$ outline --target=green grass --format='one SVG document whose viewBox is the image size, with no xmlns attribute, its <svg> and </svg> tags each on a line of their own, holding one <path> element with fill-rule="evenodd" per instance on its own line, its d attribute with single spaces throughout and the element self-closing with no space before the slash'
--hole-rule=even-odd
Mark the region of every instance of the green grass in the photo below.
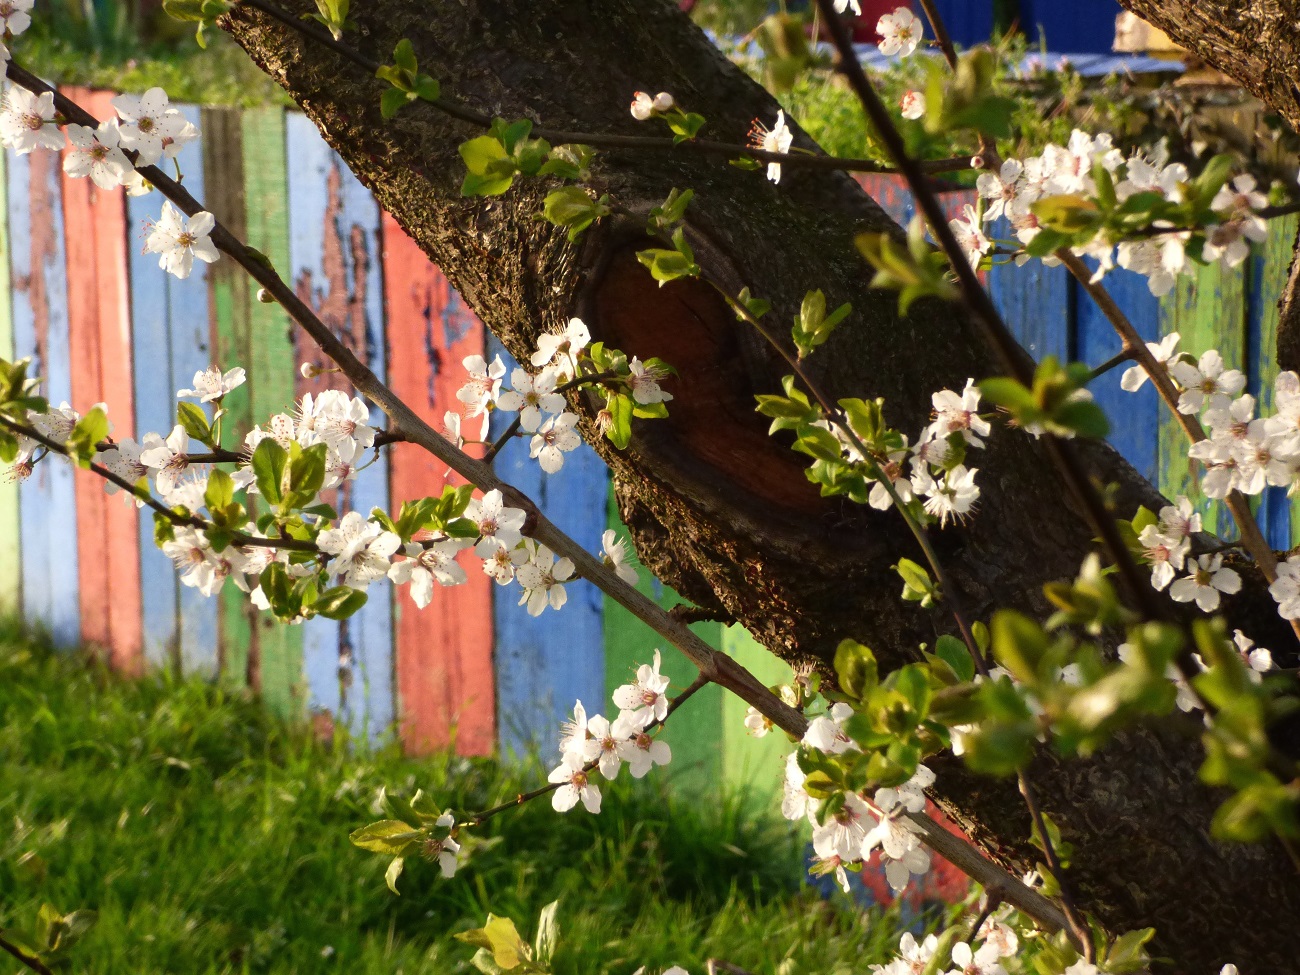
<svg viewBox="0 0 1300 975">
<path fill-rule="evenodd" d="M 272 720 L 256 703 L 201 684 L 119 680 L 83 657 L 55 652 L 0 627 L 0 927 L 28 928 L 42 903 L 98 910 L 100 922 L 69 956 L 71 971 L 138 975 L 237 972 L 437 973 L 467 971 L 472 949 L 452 939 L 453 933 L 482 924 L 488 911 L 512 917 L 528 937 L 543 904 L 559 897 L 562 938 L 556 973 L 625 973 L 679 962 L 700 973 L 707 957 L 723 957 L 756 972 L 849 973 L 881 960 L 897 938 L 898 918 L 821 899 L 803 884 L 801 847 L 784 821 L 742 815 L 743 802 L 661 793 L 652 782 L 619 782 L 606 790 L 603 814 L 555 814 L 544 799 L 491 820 L 486 847 L 453 880 L 442 880 L 427 862 L 409 861 L 396 898 L 383 885 L 387 859 L 352 848 L 346 834 L 377 816 L 372 809 L 380 788 L 407 798 L 420 786 L 442 804 L 470 811 L 508 798 L 540 781 L 539 769 L 504 770 L 487 760 L 405 758 L 392 750 L 360 755 L 314 743 L 307 731 Z"/>
</svg>

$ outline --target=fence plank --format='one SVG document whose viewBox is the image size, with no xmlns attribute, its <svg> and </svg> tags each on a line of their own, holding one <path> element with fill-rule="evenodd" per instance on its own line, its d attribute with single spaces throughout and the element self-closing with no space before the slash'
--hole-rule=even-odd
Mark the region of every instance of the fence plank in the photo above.
<svg viewBox="0 0 1300 975">
<path fill-rule="evenodd" d="M 748 708 L 744 701 L 732 694 L 723 695 L 722 728 L 723 769 L 727 787 L 736 792 L 750 810 L 770 812 L 778 807 L 783 789 L 784 760 L 793 746 L 782 732 L 774 731 L 758 739 L 748 734 L 744 721 Z M 790 666 L 761 645 L 740 625 L 732 625 L 722 629 L 722 650 L 751 671 L 763 685 L 788 684 L 793 677 Z"/>
<path fill-rule="evenodd" d="M 1149 382 L 1135 394 L 1123 391 L 1119 384 L 1127 364 L 1111 370 L 1091 383 L 1089 387 L 1096 401 L 1106 412 L 1111 429 L 1108 439 L 1143 476 L 1155 483 L 1159 468 L 1158 417 L 1167 412 L 1159 401 L 1153 385 Z M 1161 324 L 1161 301 L 1150 293 L 1145 277 L 1130 271 L 1118 269 L 1108 273 L 1102 283 L 1145 341 L 1159 340 Z M 1110 322 L 1080 286 L 1075 285 L 1078 344 L 1077 359 L 1093 367 L 1098 366 L 1121 351 L 1122 343 Z"/>
<path fill-rule="evenodd" d="M 247 239 L 241 109 L 204 106 L 200 112 L 206 191 L 204 203 L 210 212 L 239 239 Z M 208 269 L 208 301 L 213 363 L 224 371 L 238 365 L 247 369 L 251 359 L 250 278 L 235 262 L 222 260 Z M 238 587 L 228 583 L 219 594 L 219 642 L 218 667 L 222 681 L 233 687 L 247 687 L 260 692 L 260 649 L 256 620 L 261 614 Z M 250 388 L 246 382 L 223 399 L 222 447 L 238 449 L 252 425 Z M 247 505 L 248 497 L 241 491 L 236 499 Z"/>
<path fill-rule="evenodd" d="M 0 616 L 18 615 L 21 611 L 21 564 L 19 505 L 19 486 L 11 477 L 0 477 Z M 15 359 L 11 285 L 12 279 L 8 208 L 8 153 L 0 150 L 0 358 L 10 361 Z"/>
<path fill-rule="evenodd" d="M 459 557 L 469 580 L 453 588 L 435 587 L 432 603 L 419 611 L 404 589 L 398 589 L 395 606 L 396 665 L 402 739 L 407 749 L 419 754 L 454 744 L 459 755 L 491 755 L 495 746 L 495 697 L 492 655 L 492 583 L 471 550 Z M 484 350 L 484 328 L 444 277 L 390 215 L 383 214 L 383 231 L 388 345 L 390 353 L 390 386 L 408 405 L 438 430 L 443 428 L 443 414 L 463 408 L 455 395 L 463 379 L 462 359 Z M 394 510 L 405 500 L 440 495 L 445 485 L 465 483 L 432 455 L 414 444 L 397 444 L 390 450 L 391 493 Z"/>
<path fill-rule="evenodd" d="M 1048 268 L 1036 259 L 1018 267 L 1012 262 L 995 265 L 988 273 L 987 279 L 990 295 L 1006 323 L 1021 345 L 1038 361 L 1051 354 L 1063 362 L 1071 358 L 1073 327 L 1069 272 L 1063 267 Z M 1012 235 L 1006 220 L 998 220 L 991 233 L 1004 238 Z"/>
<path fill-rule="evenodd" d="M 65 247 L 60 188 L 60 155 L 41 149 L 25 156 L 10 155 L 8 170 L 13 283 L 13 329 L 16 356 L 33 356 L 32 373 L 43 378 L 42 390 L 54 407 L 72 400 Z M 71 646 L 80 640 L 75 491 L 72 465 L 58 457 L 47 457 L 20 486 L 23 613 L 29 621 L 47 626 L 58 645 Z"/>
<path fill-rule="evenodd" d="M 291 281 L 297 293 L 382 379 L 385 372 L 382 283 L 380 270 L 378 205 L 324 141 L 307 117 L 295 114 L 287 117 Z M 332 712 L 358 737 L 372 738 L 389 731 L 394 715 L 391 584 L 386 579 L 370 585 L 368 602 L 357 615 L 337 625 L 320 617 L 303 625 L 305 671 L 312 706 Z M 389 507 L 387 457 L 383 455 L 349 483 L 336 508 L 367 513 L 375 506 Z M 297 330 L 293 334 L 296 362 L 328 365 L 316 344 Z M 328 375 L 312 380 L 297 378 L 298 395 L 339 385 Z M 382 425 L 382 414 L 372 409 L 371 424 Z"/>
<path fill-rule="evenodd" d="M 192 386 L 194 374 L 210 365 L 210 327 L 207 312 L 207 265 L 196 261 L 190 277 L 182 281 L 161 269 L 155 256 L 140 253 L 149 223 L 159 218 L 162 196 L 152 193 L 128 199 L 132 325 L 137 431 L 168 434 L 175 424 L 176 390 Z M 216 677 L 218 658 L 219 602 L 179 583 L 171 563 L 153 543 L 153 519 L 140 518 L 140 536 L 145 658 L 150 665 L 172 665 L 187 674 Z M 188 189 L 200 200 L 205 194 L 202 149 L 193 141 L 182 149 L 177 158 Z M 187 119 L 198 126 L 201 122 L 197 107 L 178 106 Z"/>
<path fill-rule="evenodd" d="M 1245 368 L 1246 362 L 1245 267 L 1227 269 L 1219 262 L 1206 266 L 1196 265 L 1192 276 L 1180 276 L 1175 290 L 1161 300 L 1161 334 L 1178 331 L 1181 337 L 1180 349 L 1199 356 L 1208 349 L 1218 349 L 1227 368 Z M 1161 409 L 1159 430 L 1158 487 L 1168 499 L 1182 494 L 1192 499 L 1204 514 L 1205 529 L 1227 538 L 1236 538 L 1236 529 L 1230 514 L 1221 502 L 1209 502 L 1199 491 L 1199 475 L 1190 470 L 1186 438 L 1171 411 Z"/>
<path fill-rule="evenodd" d="M 1273 410 L 1273 384 L 1278 372 L 1277 351 L 1278 304 L 1286 281 L 1300 217 L 1292 215 L 1270 221 L 1267 241 L 1253 249 L 1249 278 L 1251 289 L 1248 305 L 1249 346 L 1253 357 L 1248 373 L 1248 390 L 1256 396 L 1261 415 Z M 1279 550 L 1290 548 L 1296 541 L 1292 533 L 1300 534 L 1300 518 L 1293 518 L 1286 487 L 1268 487 L 1255 501 L 1256 517 L 1271 546 Z"/>
<path fill-rule="evenodd" d="M 245 217 L 249 244 L 265 254 L 277 269 L 289 269 L 288 188 L 284 110 L 279 107 L 243 110 L 242 134 Z M 295 393 L 294 351 L 289 333 L 293 325 L 281 305 L 252 301 L 249 308 L 248 382 L 253 422 L 263 423 L 275 413 L 291 411 Z M 303 676 L 301 627 L 278 623 L 270 613 L 259 614 L 250 633 L 250 682 L 259 687 L 264 701 L 278 716 L 291 717 L 301 715 L 306 694 Z"/>
<path fill-rule="evenodd" d="M 669 772 L 673 782 L 695 794 L 716 789 L 730 756 L 723 755 L 723 690 L 712 683 L 701 690 L 676 713 L 661 733 L 673 751 Z M 634 615 L 611 598 L 604 597 L 604 613 L 606 713 L 615 709 L 610 698 L 616 687 L 634 680 L 637 666 L 652 663 L 654 649 L 662 649 L 662 672 L 671 678 L 670 694 L 684 689 L 698 674 L 694 666 Z M 660 581 L 636 557 L 619 513 L 611 482 L 606 526 L 628 540 L 629 562 L 638 572 L 638 590 L 667 609 L 685 601 Z M 723 627 L 717 622 L 694 624 L 691 629 L 714 648 L 721 648 Z"/>
<path fill-rule="evenodd" d="M 105 403 L 115 439 L 134 436 L 134 404 L 131 384 L 125 380 L 131 373 L 130 323 L 127 302 L 125 193 L 120 189 L 103 191 L 88 178 L 73 179 L 64 175 L 62 186 L 68 265 L 75 270 L 68 279 L 72 404 L 82 414 L 98 403 Z M 77 507 L 79 584 L 82 637 L 89 644 L 100 647 L 117 670 L 136 674 L 142 667 L 138 509 L 120 495 L 108 496 L 101 481 L 92 475 L 78 475 L 74 480 Z M 65 93 L 97 117 L 110 117 L 112 93 L 71 88 Z"/>
<path fill-rule="evenodd" d="M 558 615 L 548 608 L 540 617 L 530 617 L 523 606 L 517 605 L 518 587 L 495 588 L 493 613 L 496 645 L 498 732 L 501 751 L 522 754 L 535 745 L 550 758 L 562 722 L 576 701 L 603 702 L 605 693 L 602 596 L 587 580 L 568 584 L 568 601 Z M 530 456 L 526 437 L 508 444 L 495 459 L 497 475 L 533 499 L 553 522 L 591 552 L 599 552 L 605 519 L 599 517 L 607 502 L 607 472 L 602 462 L 586 444 L 566 455 L 562 471 L 546 476 Z M 489 334 L 487 358 L 500 354 L 509 374 L 516 364 L 495 338 Z M 493 436 L 500 435 L 510 418 L 497 413 L 493 419 Z M 589 713 L 604 712 L 604 707 L 589 707 Z"/>
</svg>

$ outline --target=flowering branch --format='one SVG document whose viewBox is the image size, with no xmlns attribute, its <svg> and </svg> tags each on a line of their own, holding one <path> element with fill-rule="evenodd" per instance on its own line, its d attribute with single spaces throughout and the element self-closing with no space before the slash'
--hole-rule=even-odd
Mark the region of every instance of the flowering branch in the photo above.
<svg viewBox="0 0 1300 975">
<path fill-rule="evenodd" d="M 525 803 L 555 791 L 564 783 L 560 782 L 552 782 L 545 786 L 519 795 L 513 800 L 472 815 L 461 825 L 470 826 L 477 826 L 501 812 L 521 806 Z M 642 731 L 648 732 L 662 726 L 673 713 L 693 695 L 712 681 L 701 672 L 687 688 L 669 701 L 665 717 L 647 724 Z M 583 766 L 582 772 L 587 773 L 594 771 L 601 762 L 598 757 Z"/>
<path fill-rule="evenodd" d="M 885 174 L 899 172 L 895 168 L 875 160 L 846 158 L 803 152 L 789 153 L 768 151 L 744 144 L 734 144 L 695 138 L 679 142 L 669 137 L 615 135 L 534 127 L 531 131 L 532 137 L 546 139 L 554 144 L 579 143 L 597 148 L 666 151 L 683 149 L 709 155 L 750 158 L 764 163 L 786 165 L 810 169 Z M 258 10 L 302 35 L 335 51 L 373 75 L 383 66 L 376 61 L 333 37 L 329 31 L 310 21 L 300 19 L 265 0 L 242 0 L 241 6 Z M 428 103 L 439 110 L 459 120 L 486 130 L 492 126 L 492 117 L 440 97 Z M 970 168 L 970 156 L 925 161 L 921 164 L 924 172 L 931 174 L 962 171 Z"/>
<path fill-rule="evenodd" d="M 217 527 L 210 522 L 196 515 L 182 515 L 158 501 L 151 493 L 145 492 L 118 474 L 99 464 L 92 462 L 87 469 L 123 490 L 175 524 L 206 531 Z M 320 555 L 320 549 L 312 542 L 289 538 L 252 536 L 234 530 L 230 535 L 232 544 L 238 546 L 260 547 L 316 553 Z M 72 453 L 67 446 L 47 436 L 34 428 L 0 415 L 0 425 L 14 433 L 29 439 L 54 452 L 70 458 Z"/>
</svg>

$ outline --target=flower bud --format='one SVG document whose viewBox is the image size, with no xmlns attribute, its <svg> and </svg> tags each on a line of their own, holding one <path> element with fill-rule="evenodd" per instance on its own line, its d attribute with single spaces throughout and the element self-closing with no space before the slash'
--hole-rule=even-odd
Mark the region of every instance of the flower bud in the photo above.
<svg viewBox="0 0 1300 975">
<path fill-rule="evenodd" d="M 639 121 L 643 121 L 649 119 L 654 112 L 654 102 L 648 94 L 644 92 L 639 91 L 634 93 L 634 98 L 631 104 L 630 110 L 633 117 Z"/>
<path fill-rule="evenodd" d="M 979 155 L 973 155 L 970 160 L 970 167 L 973 169 L 981 169 L 985 168 L 985 161 L 983 156 Z"/>
<path fill-rule="evenodd" d="M 675 105 L 675 101 L 672 95 L 667 92 L 660 92 L 654 98 L 652 103 L 654 111 L 662 113 L 671 110 Z"/>
<path fill-rule="evenodd" d="M 310 362 L 304 362 L 300 367 L 300 374 L 304 379 L 311 380 L 319 377 L 324 371 Z"/>
<path fill-rule="evenodd" d="M 257 292 L 256 297 L 257 301 L 261 303 L 275 303 L 276 300 L 266 288 L 260 288 Z"/>
</svg>

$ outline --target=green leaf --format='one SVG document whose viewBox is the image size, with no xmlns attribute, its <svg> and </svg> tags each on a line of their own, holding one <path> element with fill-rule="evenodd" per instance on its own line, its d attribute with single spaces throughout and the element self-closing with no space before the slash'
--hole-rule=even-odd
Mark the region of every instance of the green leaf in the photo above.
<svg viewBox="0 0 1300 975">
<path fill-rule="evenodd" d="M 109 423 L 106 415 L 102 409 L 95 407 L 77 421 L 67 442 L 67 447 L 78 466 L 88 469 L 95 460 L 97 453 L 97 445 L 109 435 Z"/>
<path fill-rule="evenodd" d="M 207 416 L 201 407 L 194 403 L 182 401 L 178 403 L 176 413 L 177 423 L 182 426 L 190 437 L 210 447 L 214 446 L 214 440 Z"/>
<path fill-rule="evenodd" d="M 611 420 L 605 432 L 608 439 L 620 450 L 626 449 L 630 443 L 631 429 L 631 420 L 633 416 L 635 404 L 630 396 L 620 393 L 611 393 L 607 401 L 606 409 L 610 412 Z"/>
<path fill-rule="evenodd" d="M 940 636 L 936 642 L 935 654 L 948 664 L 962 681 L 972 681 L 975 675 L 975 666 L 974 661 L 968 649 L 962 641 L 950 635 L 946 634 Z"/>
<path fill-rule="evenodd" d="M 251 465 L 259 491 L 269 504 L 278 505 L 282 499 L 282 488 L 284 472 L 288 462 L 288 453 L 274 439 L 268 438 L 261 441 L 254 450 L 251 460 Z"/>
<path fill-rule="evenodd" d="M 559 927 L 557 917 L 559 901 L 555 900 L 546 905 L 540 913 L 534 945 L 534 952 L 537 962 L 544 966 L 549 965 L 559 941 Z"/>
<path fill-rule="evenodd" d="M 878 683 L 878 668 L 876 659 L 870 649 L 852 639 L 844 639 L 837 647 L 834 659 L 834 665 L 841 689 L 852 697 L 860 699 L 873 687 Z"/>
<path fill-rule="evenodd" d="M 403 872 L 404 864 L 404 857 L 397 856 L 391 861 L 385 872 L 385 880 L 388 887 L 395 895 L 400 895 L 396 885 L 399 878 Z"/>
<path fill-rule="evenodd" d="M 312 607 L 316 613 L 329 619 L 340 620 L 350 617 L 366 604 L 368 597 L 366 592 L 345 586 L 335 586 L 321 593 Z"/>
<path fill-rule="evenodd" d="M 610 213 L 607 195 L 596 201 L 586 188 L 575 186 L 566 186 L 549 194 L 543 201 L 543 216 L 549 223 L 569 228 L 568 239 L 573 242 L 592 223 Z"/>
<path fill-rule="evenodd" d="M 301 503 L 313 499 L 323 486 L 326 468 L 328 447 L 325 443 L 318 443 L 304 449 L 300 455 L 292 460 L 289 466 L 289 488 Z"/>
<path fill-rule="evenodd" d="M 491 952 L 493 961 L 503 970 L 511 970 L 530 960 L 531 950 L 518 933 L 512 920 L 489 914 L 486 926 L 454 935 L 457 939 L 469 944 L 486 949 Z"/>
<path fill-rule="evenodd" d="M 415 74 L 418 67 L 412 43 L 409 39 L 403 38 L 396 45 L 394 51 L 394 63 L 398 68 Z"/>
<path fill-rule="evenodd" d="M 499 195 L 507 191 L 513 183 L 516 168 L 501 141 L 492 135 L 484 135 L 461 144 L 459 150 L 468 170 L 461 191 L 461 196 L 484 196 Z"/>
<path fill-rule="evenodd" d="M 423 834 L 416 828 L 400 820 L 382 820 L 353 831 L 348 837 L 353 845 L 369 851 L 397 856 L 402 856 Z"/>
<path fill-rule="evenodd" d="M 388 119 L 394 117 L 400 109 L 408 103 L 408 94 L 395 86 L 383 91 L 381 98 L 381 114 L 383 118 Z"/>
<path fill-rule="evenodd" d="M 233 481 L 229 474 L 220 469 L 213 469 L 209 477 L 204 497 L 205 503 L 210 512 L 224 511 L 225 508 L 233 503 L 234 495 L 234 488 Z"/>
</svg>

